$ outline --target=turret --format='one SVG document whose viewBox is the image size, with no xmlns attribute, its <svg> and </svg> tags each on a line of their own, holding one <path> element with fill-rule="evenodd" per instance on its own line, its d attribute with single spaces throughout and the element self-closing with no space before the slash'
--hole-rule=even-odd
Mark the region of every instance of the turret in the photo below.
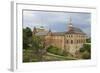
<svg viewBox="0 0 100 73">
<path fill-rule="evenodd" d="M 51 29 L 49 29 L 48 34 L 49 35 L 51 35 L 52 34 Z"/>
<path fill-rule="evenodd" d="M 37 31 L 35 26 L 33 29 L 33 34 L 34 36 Z"/>
</svg>

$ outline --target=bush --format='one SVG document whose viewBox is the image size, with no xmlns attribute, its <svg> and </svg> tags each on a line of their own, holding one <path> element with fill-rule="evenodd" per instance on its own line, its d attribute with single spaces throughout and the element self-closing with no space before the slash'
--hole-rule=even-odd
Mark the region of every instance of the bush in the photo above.
<svg viewBox="0 0 100 73">
<path fill-rule="evenodd" d="M 84 52 L 86 50 L 83 48 L 84 47 L 80 48 L 80 52 Z"/>
<path fill-rule="evenodd" d="M 83 51 L 91 52 L 91 45 L 89 44 L 84 44 L 82 48 L 80 48 L 80 52 L 85 52 Z"/>
<path fill-rule="evenodd" d="M 31 43 L 32 36 L 32 32 L 30 28 L 28 27 L 24 28 L 23 29 L 23 49 L 25 49 L 30 48 L 29 44 Z"/>
<path fill-rule="evenodd" d="M 48 52 L 58 55 L 64 56 L 68 56 L 69 53 L 65 51 L 62 51 L 62 49 L 54 46 L 49 46 L 47 50 L 47 52 Z"/>
<path fill-rule="evenodd" d="M 83 60 L 84 59 L 90 59 L 91 57 L 91 45 L 89 44 L 84 44 L 82 48 L 80 48 L 80 51 L 82 55 Z"/>
<path fill-rule="evenodd" d="M 91 57 L 90 53 L 88 51 L 84 51 L 86 52 L 83 52 L 82 57 L 84 59 L 90 59 Z"/>
<path fill-rule="evenodd" d="M 63 51 L 61 55 L 64 56 L 68 56 L 70 54 L 68 52 L 64 51 Z"/>
<path fill-rule="evenodd" d="M 47 50 L 49 52 L 54 54 L 61 55 L 61 49 L 57 47 L 53 46 L 49 46 Z"/>
<path fill-rule="evenodd" d="M 23 62 L 30 62 L 31 58 L 30 58 L 32 55 L 32 51 L 28 49 L 26 50 L 25 48 L 23 51 Z"/>
<path fill-rule="evenodd" d="M 87 43 L 91 43 L 91 38 L 89 38 L 87 39 L 86 40 Z"/>
</svg>

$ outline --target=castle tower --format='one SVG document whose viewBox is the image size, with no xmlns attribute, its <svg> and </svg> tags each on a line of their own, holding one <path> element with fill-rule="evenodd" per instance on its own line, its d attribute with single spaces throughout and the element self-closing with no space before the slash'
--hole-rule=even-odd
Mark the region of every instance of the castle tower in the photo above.
<svg viewBox="0 0 100 73">
<path fill-rule="evenodd" d="M 51 32 L 51 29 L 49 29 L 49 32 Z"/>
<path fill-rule="evenodd" d="M 50 35 L 52 35 L 52 32 L 50 28 L 48 31 L 49 36 Z"/>
<path fill-rule="evenodd" d="M 36 27 L 34 27 L 33 30 L 32 35 L 36 35 L 35 34 L 37 31 Z"/>
</svg>

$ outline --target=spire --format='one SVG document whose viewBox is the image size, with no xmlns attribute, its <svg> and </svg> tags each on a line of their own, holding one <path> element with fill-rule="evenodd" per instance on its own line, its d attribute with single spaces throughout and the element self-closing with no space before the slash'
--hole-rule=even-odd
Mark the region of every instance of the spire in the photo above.
<svg viewBox="0 0 100 73">
<path fill-rule="evenodd" d="M 33 33 L 34 35 L 37 31 L 35 25 L 33 29 Z"/>
<path fill-rule="evenodd" d="M 69 26 L 72 26 L 72 20 L 70 15 L 69 20 L 68 24 L 69 22 Z"/>
<path fill-rule="evenodd" d="M 34 25 L 33 31 L 36 31 L 36 27 Z"/>
<path fill-rule="evenodd" d="M 70 15 L 68 23 L 68 29 L 71 30 L 73 26 L 72 25 L 72 20 Z"/>
<path fill-rule="evenodd" d="M 51 32 L 51 29 L 49 29 L 49 32 Z"/>
<path fill-rule="evenodd" d="M 69 20 L 70 23 L 72 20 L 70 15 Z"/>
<path fill-rule="evenodd" d="M 52 35 L 52 32 L 50 28 L 48 31 L 48 35 Z"/>
</svg>

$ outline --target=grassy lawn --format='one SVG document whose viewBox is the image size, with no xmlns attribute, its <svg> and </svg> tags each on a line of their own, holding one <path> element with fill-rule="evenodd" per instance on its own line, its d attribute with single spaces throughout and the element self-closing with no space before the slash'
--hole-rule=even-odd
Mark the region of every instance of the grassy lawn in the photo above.
<svg viewBox="0 0 100 73">
<path fill-rule="evenodd" d="M 71 60 L 76 60 L 78 58 L 75 58 L 67 56 L 62 56 L 53 54 L 48 52 L 44 55 L 43 54 L 42 60 L 39 60 L 37 55 L 33 53 L 31 49 L 27 49 L 29 50 L 23 50 L 23 62 L 35 62 L 48 61 L 58 61 Z"/>
<path fill-rule="evenodd" d="M 56 61 L 69 60 L 76 60 L 78 58 L 76 58 L 65 56 L 56 55 L 48 52 L 44 57 L 46 57 L 44 58 L 48 60 L 47 61 L 51 60 L 49 61 L 53 60 L 51 61 Z"/>
</svg>

